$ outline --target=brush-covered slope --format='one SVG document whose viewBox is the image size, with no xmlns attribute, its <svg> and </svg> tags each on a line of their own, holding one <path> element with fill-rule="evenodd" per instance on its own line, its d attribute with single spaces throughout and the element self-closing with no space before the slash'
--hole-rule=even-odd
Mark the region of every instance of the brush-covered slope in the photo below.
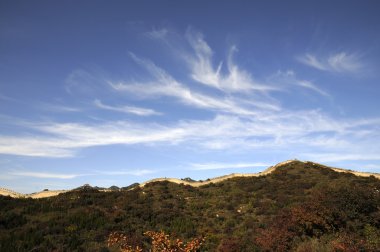
<svg viewBox="0 0 380 252">
<path fill-rule="evenodd" d="M 315 163 L 293 161 L 274 167 L 269 174 L 261 176 L 237 177 L 197 187 L 164 181 L 152 182 L 128 191 L 103 192 L 90 188 L 63 193 L 55 197 L 40 199 L 16 199 L 8 197 L 0 197 L 0 251 L 115 251 L 114 248 L 107 248 L 106 240 L 109 233 L 113 231 L 121 231 L 129 235 L 131 244 L 141 244 L 147 251 L 149 242 L 143 233 L 149 230 L 157 231 L 161 230 L 185 240 L 200 235 L 207 236 L 202 251 L 380 251 L 380 180 L 373 176 L 361 177 L 348 173 L 338 172 Z"/>
</svg>

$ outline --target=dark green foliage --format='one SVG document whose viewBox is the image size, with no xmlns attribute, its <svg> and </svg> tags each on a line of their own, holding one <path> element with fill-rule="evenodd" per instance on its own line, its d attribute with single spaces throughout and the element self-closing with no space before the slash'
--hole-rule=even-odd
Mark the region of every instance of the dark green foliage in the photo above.
<svg viewBox="0 0 380 252">
<path fill-rule="evenodd" d="M 134 183 L 128 186 L 120 188 L 123 190 L 129 190 L 134 188 L 138 186 L 140 184 L 138 183 Z"/>
<path fill-rule="evenodd" d="M 202 235 L 207 238 L 203 248 L 207 251 L 380 251 L 380 181 L 373 177 L 366 178 L 337 172 L 312 163 L 293 162 L 279 168 L 270 175 L 257 177 L 236 178 L 198 188 L 166 182 L 158 182 L 147 184 L 144 188 L 130 187 L 110 192 L 102 192 L 88 186 L 54 197 L 36 200 L 28 199 L 13 199 L 9 197 L 0 197 L 0 251 L 107 251 L 106 240 L 109 233 L 113 231 L 126 232 L 136 245 L 150 243 L 142 234 L 148 230 L 162 230 L 185 240 Z"/>
<path fill-rule="evenodd" d="M 12 229 L 23 225 L 27 222 L 25 216 L 22 216 L 24 215 L 13 212 L 2 212 L 0 216 L 0 228 L 5 229 Z"/>
</svg>

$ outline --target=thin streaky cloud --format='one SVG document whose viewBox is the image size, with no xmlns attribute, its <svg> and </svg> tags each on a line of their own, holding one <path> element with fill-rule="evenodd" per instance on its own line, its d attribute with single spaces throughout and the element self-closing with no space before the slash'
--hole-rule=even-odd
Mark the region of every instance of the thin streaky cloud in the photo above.
<svg viewBox="0 0 380 252">
<path fill-rule="evenodd" d="M 99 108 L 112 111 L 120 112 L 122 113 L 133 114 L 141 116 L 148 116 L 157 115 L 161 115 L 163 114 L 152 109 L 143 108 L 139 107 L 131 106 L 122 106 L 116 107 L 118 106 L 113 106 L 107 105 L 101 102 L 101 101 L 97 99 L 94 101 L 94 105 Z"/>
<path fill-rule="evenodd" d="M 184 104 L 200 108 L 204 108 L 229 113 L 247 115 L 255 115 L 257 114 L 254 109 L 250 109 L 240 106 L 232 100 L 228 98 L 218 98 L 203 94 L 193 91 L 183 84 L 177 81 L 163 69 L 160 68 L 151 61 L 139 58 L 135 55 L 131 54 L 134 60 L 149 72 L 148 73 L 155 79 L 149 82 L 135 83 L 130 84 L 126 83 L 113 83 L 109 80 L 108 84 L 116 91 L 127 92 L 140 97 L 146 98 L 166 96 L 177 98 Z M 260 107 L 263 108 L 263 103 L 260 103 Z"/>
<path fill-rule="evenodd" d="M 253 79 L 250 73 L 239 68 L 233 61 L 233 55 L 238 49 L 234 46 L 231 47 L 227 61 L 226 68 L 226 73 L 223 73 L 223 62 L 218 63 L 217 67 L 213 67 L 212 57 L 213 53 L 210 47 L 204 39 L 202 34 L 192 30 L 188 30 L 186 37 L 193 50 L 195 55 L 189 54 L 186 58 L 191 70 L 191 78 L 200 83 L 220 90 L 228 93 L 257 91 L 266 92 L 278 90 L 279 89 L 272 86 L 259 83 Z"/>
<path fill-rule="evenodd" d="M 265 163 L 197 163 L 193 164 L 190 164 L 190 167 L 194 170 L 209 170 L 228 169 L 234 169 L 245 168 L 262 167 L 266 167 L 271 166 Z"/>
<path fill-rule="evenodd" d="M 312 90 L 320 94 L 321 95 L 328 97 L 330 97 L 330 95 L 326 92 L 319 88 L 313 83 L 311 81 L 303 80 L 297 80 L 297 85 L 298 85 L 305 88 Z"/>
<path fill-rule="evenodd" d="M 144 33 L 144 35 L 152 39 L 155 39 L 164 40 L 169 32 L 169 30 L 165 28 L 160 28 L 162 29 L 152 29 L 151 31 L 147 32 Z"/>
<path fill-rule="evenodd" d="M 82 176 L 87 176 L 90 174 L 62 174 L 54 173 L 38 172 L 20 171 L 13 171 L 15 172 L 10 172 L 10 175 L 17 176 L 30 177 L 39 178 L 43 178 L 62 179 L 71 179 L 76 178 Z"/>
<path fill-rule="evenodd" d="M 258 109 L 261 111 L 265 110 L 268 111 L 280 111 L 283 109 L 278 101 L 269 97 L 265 100 L 257 100 L 253 99 L 251 100 L 239 98 L 230 97 L 229 99 L 232 101 L 234 101 L 235 104 L 238 104 L 243 107 L 253 107 Z"/>
<path fill-rule="evenodd" d="M 322 70 L 328 70 L 327 66 L 323 63 L 318 60 L 315 56 L 310 54 L 306 54 L 306 55 L 297 58 L 300 62 L 317 69 Z"/>
<path fill-rule="evenodd" d="M 73 144 L 68 143 L 66 139 L 64 139 L 57 137 L 52 137 L 48 138 L 40 136 L 31 137 L 29 136 L 0 136 L 0 154 L 13 155 L 25 156 L 38 157 L 46 157 L 63 158 L 72 157 L 75 155 L 75 151 L 73 149 Z M 59 141 L 62 143 L 57 145 L 57 141 Z"/>
<path fill-rule="evenodd" d="M 314 153 L 306 154 L 301 155 L 307 158 L 314 160 L 318 160 L 321 162 L 331 162 L 352 161 L 378 161 L 380 160 L 380 156 L 376 153 L 370 153 L 366 152 L 368 153 L 338 153 L 318 154 Z"/>
<path fill-rule="evenodd" d="M 304 151 L 311 148 L 321 148 L 333 151 L 344 151 L 348 153 L 358 153 L 358 148 L 366 149 L 374 134 L 379 126 L 379 120 L 339 121 L 317 111 L 293 112 L 282 111 L 277 113 L 272 112 L 262 117 L 243 118 L 238 116 L 219 115 L 210 120 L 185 120 L 169 125 L 138 123 L 132 123 L 125 121 L 120 121 L 92 124 L 66 123 L 55 123 L 49 122 L 42 124 L 29 123 L 29 127 L 24 126 L 25 130 L 39 131 L 42 135 L 30 136 L 0 136 L 0 153 L 5 154 L 24 156 L 65 157 L 75 156 L 79 150 L 90 147 L 113 145 L 145 145 L 164 144 L 177 145 L 181 143 L 206 150 L 215 149 L 237 149 L 241 150 L 256 148 L 275 150 L 286 146 L 303 146 Z M 372 143 L 372 150 L 380 149 L 379 143 Z"/>
<path fill-rule="evenodd" d="M 156 173 L 158 171 L 146 169 L 142 169 L 140 170 L 134 170 L 110 171 L 99 172 L 98 173 L 106 175 L 125 175 L 140 176 L 144 176 L 144 175 Z"/>
<path fill-rule="evenodd" d="M 64 113 L 77 112 L 82 112 L 83 110 L 84 109 L 69 106 L 53 104 L 45 103 L 41 103 L 38 105 L 37 106 L 41 109 L 49 111 L 56 112 L 60 113 L 60 112 Z"/>
<path fill-rule="evenodd" d="M 357 55 L 353 54 L 348 54 L 344 52 L 343 52 L 336 54 L 329 57 L 327 61 L 330 66 L 336 71 L 341 72 L 355 72 L 361 69 L 362 65 Z"/>
<path fill-rule="evenodd" d="M 255 149 L 280 150 L 281 148 L 302 147 L 303 151 L 326 149 L 337 152 L 346 149 L 346 155 L 352 155 L 358 152 L 355 146 L 367 146 L 376 134 L 380 122 L 376 119 L 350 120 L 336 119 L 318 110 L 287 110 L 276 100 L 269 95 L 271 91 L 239 93 L 227 88 L 213 94 L 203 92 L 205 88 L 200 86 L 195 90 L 183 80 L 179 81 L 168 72 L 148 59 L 143 59 L 130 52 L 130 57 L 148 73 L 142 81 L 132 82 L 123 81 L 116 83 L 108 80 L 108 88 L 118 95 L 130 94 L 135 98 L 148 99 L 170 97 L 175 98 L 174 102 L 211 112 L 209 119 L 189 120 L 179 120 L 172 122 L 141 123 L 129 121 L 106 121 L 94 123 L 86 122 L 78 123 L 44 122 L 40 123 L 20 122 L 19 127 L 24 127 L 25 135 L 0 135 L 0 153 L 23 156 L 61 157 L 75 157 L 80 150 L 91 147 L 115 145 L 177 145 L 184 144 L 190 148 L 207 150 Z M 199 57 L 205 67 L 215 74 L 218 86 L 233 72 L 240 78 L 246 78 L 250 84 L 254 85 L 250 75 L 244 75 L 232 60 L 233 48 L 225 64 L 220 64 L 215 68 L 211 61 L 212 50 L 201 36 L 195 43 L 194 50 L 198 50 Z M 281 79 L 288 86 L 307 89 L 326 96 L 329 95 L 313 82 L 296 78 L 295 73 L 290 71 L 274 80 Z M 74 91 L 81 91 L 81 82 L 96 79 L 96 74 L 92 76 L 89 72 L 79 71 L 71 74 L 70 82 Z M 100 109 L 126 112 L 125 107 L 108 105 L 91 97 L 93 104 Z M 99 86 L 82 89 L 86 95 L 99 89 L 105 90 L 104 82 Z M 372 149 L 380 149 L 378 143 L 372 143 Z M 7 124 L 17 125 L 17 119 Z M 227 68 L 227 73 L 222 73 L 223 67 Z M 193 58 L 197 59 L 197 52 Z M 270 84 L 266 90 L 270 90 Z M 340 61 L 337 59 L 330 62 Z"/>
<path fill-rule="evenodd" d="M 88 70 L 82 69 L 78 69 L 74 70 L 66 77 L 65 82 L 64 88 L 66 92 L 70 95 L 74 96 L 89 97 L 93 98 L 95 96 L 100 93 L 104 93 L 106 85 L 105 85 L 107 78 L 107 74 L 103 72 L 103 70 L 99 68 L 95 68 Z"/>
<path fill-rule="evenodd" d="M 311 67 L 315 68 L 319 70 L 340 73 L 356 73 L 363 69 L 364 66 L 361 58 L 358 54 L 354 53 L 341 52 L 339 53 L 333 54 L 326 57 L 318 57 L 314 55 L 310 54 L 306 54 L 297 58 L 300 62 Z"/>
<path fill-rule="evenodd" d="M 291 70 L 286 70 L 288 71 L 279 71 L 274 75 L 270 78 L 270 80 L 280 84 L 284 84 L 288 86 L 296 86 L 311 90 L 319 94 L 320 95 L 327 97 L 331 97 L 331 95 L 327 92 L 323 90 L 311 81 L 309 80 L 299 79 L 296 75 L 295 71 Z"/>
<path fill-rule="evenodd" d="M 173 97 L 178 99 L 182 104 L 187 105 L 193 107 L 228 113 L 244 115 L 257 115 L 256 109 L 249 109 L 241 106 L 231 99 L 227 98 L 219 98 L 206 95 L 193 91 L 189 89 L 183 85 L 176 82 L 157 83 L 156 82 L 152 83 L 127 84 L 123 83 L 112 84 L 112 87 L 116 90 L 133 94 L 144 98 L 161 97 Z M 260 107 L 264 107 L 264 104 L 260 104 Z"/>
</svg>

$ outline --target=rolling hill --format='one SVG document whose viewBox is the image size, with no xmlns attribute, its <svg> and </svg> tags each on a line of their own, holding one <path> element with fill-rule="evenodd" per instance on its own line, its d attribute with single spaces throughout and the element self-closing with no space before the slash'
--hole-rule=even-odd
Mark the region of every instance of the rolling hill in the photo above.
<svg viewBox="0 0 380 252">
<path fill-rule="evenodd" d="M 138 245 L 148 251 L 150 247 L 150 239 L 143 234 L 147 231 L 164 231 L 168 234 L 186 241 L 195 237 L 204 236 L 205 241 L 201 251 L 380 251 L 380 182 L 378 174 L 361 173 L 328 167 L 316 163 L 291 160 L 271 167 L 259 174 L 233 174 L 200 182 L 195 182 L 173 179 L 158 179 L 121 190 L 106 191 L 88 186 L 61 193 L 55 197 L 37 198 L 14 198 L 7 196 L 0 196 L 0 251 L 119 251 L 117 247 L 107 247 L 107 239 L 109 234 L 116 231 L 124 234 L 128 243 L 132 245 Z"/>
<path fill-rule="evenodd" d="M 297 160 L 289 160 L 282 162 L 268 168 L 262 172 L 256 173 L 235 173 L 214 178 L 208 179 L 205 181 L 188 181 L 183 179 L 171 178 L 158 178 L 147 181 L 140 184 L 137 186 L 143 187 L 148 184 L 154 182 L 162 182 L 166 181 L 179 184 L 190 185 L 194 187 L 198 187 L 203 186 L 208 184 L 221 182 L 228 179 L 239 177 L 252 177 L 263 176 L 271 173 L 277 169 L 292 163 L 302 163 L 309 164 L 332 170 L 338 172 L 349 173 L 353 174 L 357 176 L 366 177 L 372 176 L 380 179 L 380 174 L 377 173 L 361 172 L 350 170 L 332 167 L 330 167 L 309 161 L 304 162 Z M 29 194 L 23 194 L 4 188 L 0 188 L 0 195 L 13 197 L 16 198 L 43 198 L 55 196 L 59 195 L 59 194 L 71 191 L 72 190 L 46 190 Z M 119 188 L 112 188 L 112 187 L 108 189 L 104 188 L 100 188 L 94 187 L 101 191 L 108 192 L 112 191 L 119 190 Z"/>
</svg>

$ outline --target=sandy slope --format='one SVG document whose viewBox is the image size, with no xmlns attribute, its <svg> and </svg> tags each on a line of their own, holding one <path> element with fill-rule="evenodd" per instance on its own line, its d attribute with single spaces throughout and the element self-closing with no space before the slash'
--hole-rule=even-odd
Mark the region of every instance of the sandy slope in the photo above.
<svg viewBox="0 0 380 252">
<path fill-rule="evenodd" d="M 18 193 L 8 189 L 4 188 L 0 188 L 0 195 L 6 196 L 10 196 L 15 198 L 19 197 L 22 197 L 22 194 Z"/>
<path fill-rule="evenodd" d="M 36 198 L 34 199 L 38 198 L 42 198 L 56 196 L 61 193 L 67 192 L 69 190 L 57 190 L 55 191 L 44 191 L 30 194 L 26 194 L 25 197 Z"/>
<path fill-rule="evenodd" d="M 0 195 L 6 196 L 10 196 L 16 198 L 43 198 L 48 197 L 55 196 L 61 193 L 67 192 L 67 190 L 48 191 L 43 191 L 35 193 L 29 194 L 23 194 L 15 192 L 5 188 L 0 188 Z"/>
<path fill-rule="evenodd" d="M 278 168 L 284 165 L 294 162 L 303 162 L 296 160 L 288 160 L 283 162 L 282 162 L 268 168 L 262 172 L 256 173 L 235 173 L 210 179 L 205 181 L 199 182 L 190 182 L 175 178 L 158 178 L 150 180 L 140 184 L 139 186 L 143 187 L 149 183 L 163 181 L 168 181 L 174 183 L 194 186 L 195 187 L 206 185 L 212 183 L 217 183 L 231 178 L 240 177 L 254 177 L 261 176 L 269 174 Z M 45 191 L 29 194 L 21 194 L 4 188 L 0 188 L 0 195 L 9 196 L 17 198 L 22 197 L 39 198 L 52 197 L 70 190 Z M 302 163 L 308 163 L 314 165 L 318 165 L 327 169 L 331 169 L 337 172 L 351 173 L 357 176 L 361 176 L 366 177 L 373 176 L 380 179 L 380 174 L 376 173 L 359 172 L 355 171 L 347 170 L 339 168 L 330 167 L 315 163 L 307 161 Z M 106 190 L 101 190 L 106 192 L 111 190 L 104 189 Z"/>
</svg>

